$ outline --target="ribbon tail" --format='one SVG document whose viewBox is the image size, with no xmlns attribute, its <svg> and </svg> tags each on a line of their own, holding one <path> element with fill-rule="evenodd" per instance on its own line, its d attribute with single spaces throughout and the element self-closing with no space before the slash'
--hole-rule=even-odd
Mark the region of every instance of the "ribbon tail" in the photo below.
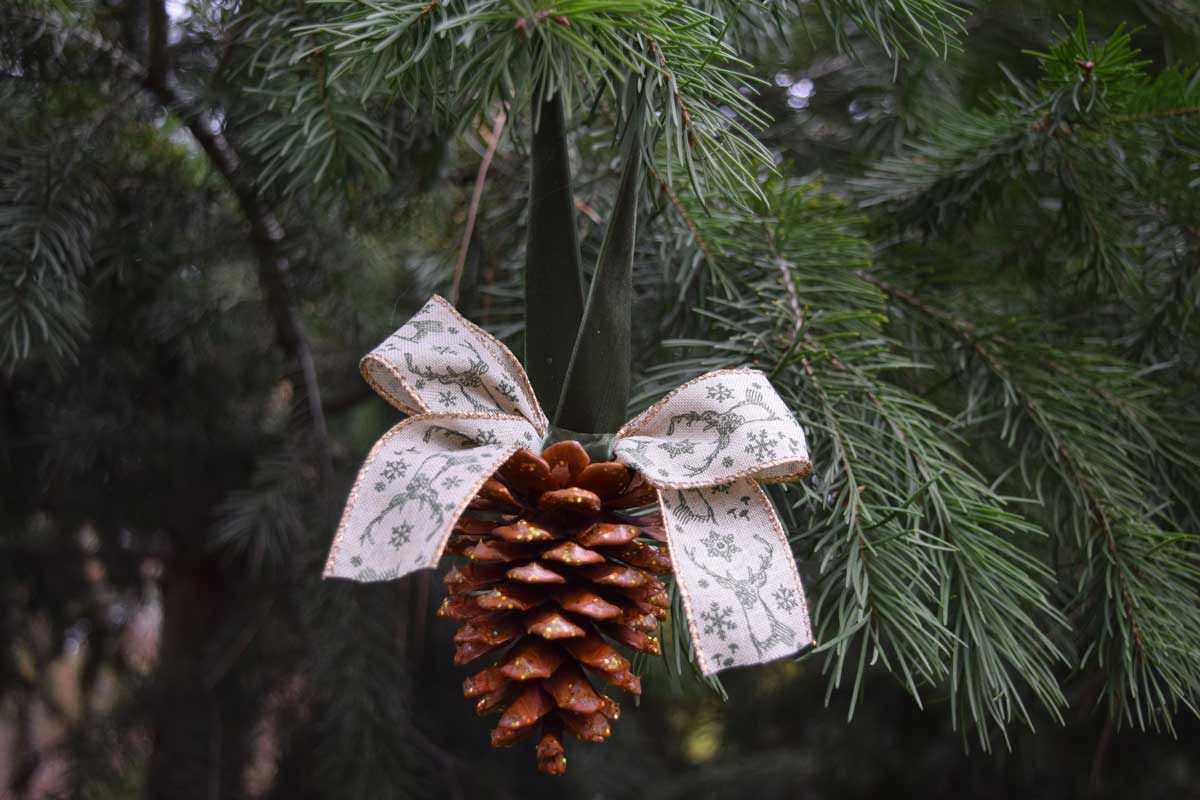
<svg viewBox="0 0 1200 800">
<path fill-rule="evenodd" d="M 762 663 L 791 655 L 814 641 L 802 585 L 783 527 L 768 497 L 753 479 L 740 479 L 723 486 L 658 490 L 672 562 L 698 664 L 706 676 L 727 668 Z"/>
<path fill-rule="evenodd" d="M 326 563 L 324 576 L 367 582 L 395 579 L 416 570 L 436 566 L 457 520 L 484 483 L 518 447 L 536 445 L 539 437 L 531 423 L 517 417 L 479 414 L 425 414 L 406 419 L 385 433 L 371 450 L 354 483 Z"/>
</svg>

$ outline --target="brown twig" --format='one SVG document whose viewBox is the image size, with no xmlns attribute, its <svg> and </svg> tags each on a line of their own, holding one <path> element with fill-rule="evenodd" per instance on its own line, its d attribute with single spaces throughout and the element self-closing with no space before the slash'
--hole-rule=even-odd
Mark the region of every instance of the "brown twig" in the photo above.
<svg viewBox="0 0 1200 800">
<path fill-rule="evenodd" d="M 467 269 L 467 253 L 470 248 L 470 238 L 475 232 L 475 218 L 479 216 L 479 204 L 484 194 L 484 187 L 487 183 L 487 171 L 492 165 L 492 159 L 500 145 L 500 133 L 504 133 L 504 124 L 509 118 L 502 107 L 492 121 L 492 131 L 491 138 L 487 140 L 487 148 L 482 159 L 479 163 L 479 172 L 475 174 L 475 187 L 470 196 L 470 204 L 467 208 L 467 227 L 462 232 L 462 242 L 458 249 L 458 258 L 454 266 L 454 278 L 451 279 L 449 301 L 457 305 L 462 285 L 462 272 Z"/>
<path fill-rule="evenodd" d="M 1167 118 L 1200 115 L 1200 106 L 1193 107 L 1184 107 L 1174 108 L 1123 116 L 1115 118 L 1115 122 L 1122 124 L 1132 123 Z"/>
<path fill-rule="evenodd" d="M 67 25 L 54 15 L 28 15 L 33 19 L 63 35 L 84 43 L 108 59 L 123 78 L 136 82 L 151 94 L 167 111 L 178 114 L 217 172 L 226 181 L 251 227 L 250 238 L 258 259 L 258 277 L 279 343 L 299 367 L 313 430 L 314 446 L 322 479 L 332 474 L 332 455 L 311 346 L 292 301 L 288 278 L 291 263 L 284 249 L 285 233 L 277 217 L 242 171 L 238 152 L 206 112 L 188 99 L 177 89 L 171 73 L 167 43 L 169 20 L 163 0 L 153 0 L 148 8 L 147 31 L 147 57 L 145 66 L 119 45 L 94 31 Z"/>
<path fill-rule="evenodd" d="M 204 110 L 188 100 L 175 86 L 166 46 L 169 23 L 163 0 L 153 0 L 149 5 L 146 67 L 142 68 L 134 59 L 114 45 L 108 44 L 104 49 L 124 68 L 131 71 L 165 108 L 178 114 L 215 169 L 227 183 L 249 223 L 251 240 L 257 256 L 259 280 L 279 343 L 299 367 L 313 433 L 314 445 L 321 477 L 326 480 L 332 475 L 332 454 L 311 344 L 294 306 L 289 283 L 290 261 L 285 248 L 285 232 L 278 218 L 262 197 L 253 183 L 241 170 L 241 160 L 236 149 Z"/>
<path fill-rule="evenodd" d="M 680 92 L 674 75 L 667 62 L 665 55 L 657 43 L 652 37 L 648 37 L 649 46 L 660 70 L 666 78 L 672 98 L 680 112 L 683 129 L 686 133 L 686 139 L 689 147 L 695 145 L 694 135 L 691 128 L 692 116 Z"/>
<path fill-rule="evenodd" d="M 779 249 L 773 232 L 769 224 L 764 220 L 762 225 L 766 239 L 775 259 L 775 263 L 781 275 L 781 281 L 785 289 L 793 319 L 793 337 L 797 336 L 804 326 L 804 320 L 802 308 L 791 269 L 792 263 L 783 257 Z"/>
<path fill-rule="evenodd" d="M 714 254 L 701 233 L 698 225 L 690 213 L 665 179 L 651 164 L 648 168 L 650 172 L 658 182 L 662 191 L 670 200 L 691 233 L 697 245 L 701 250 L 708 261 L 715 262 Z"/>
<path fill-rule="evenodd" d="M 505 109 L 500 109 L 494 118 L 490 137 L 487 141 L 487 149 L 484 154 L 477 172 L 464 230 L 454 270 L 448 299 L 453 304 L 457 304 L 460 296 L 461 284 L 469 249 L 475 226 L 482 195 L 486 182 L 487 174 L 495 154 L 498 148 L 507 117 Z"/>
</svg>

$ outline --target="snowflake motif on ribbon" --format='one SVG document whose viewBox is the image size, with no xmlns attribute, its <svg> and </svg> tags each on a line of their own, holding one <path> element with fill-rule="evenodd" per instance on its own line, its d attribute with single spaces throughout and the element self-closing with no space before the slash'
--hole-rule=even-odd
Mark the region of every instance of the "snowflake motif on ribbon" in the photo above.
<svg viewBox="0 0 1200 800">
<path fill-rule="evenodd" d="M 377 481 L 374 485 L 374 490 L 379 493 L 385 492 L 389 484 L 398 479 L 402 479 L 406 475 L 408 468 L 408 464 L 402 460 L 389 460 L 385 464 L 380 473 L 382 480 Z"/>
<path fill-rule="evenodd" d="M 448 489 L 453 489 L 458 487 L 462 484 L 463 480 L 460 476 L 448 476 L 442 483 L 443 488 Z"/>
<path fill-rule="evenodd" d="M 762 390 L 752 386 L 745 389 L 745 399 L 725 409 L 690 410 L 670 416 L 666 433 L 668 437 L 681 435 L 681 431 L 694 431 L 698 427 L 706 436 L 706 445 L 711 444 L 711 449 L 699 463 L 682 465 L 689 476 L 700 475 L 710 468 L 719 455 L 723 455 L 732 443 L 734 434 L 746 426 L 780 421 L 773 407 L 767 403 Z M 769 439 L 772 446 L 779 444 L 777 439 Z M 748 448 L 746 452 L 759 456 Z M 715 433 L 715 440 L 709 440 Z M 760 433 L 769 436 L 765 431 Z"/>
<path fill-rule="evenodd" d="M 733 533 L 722 534 L 715 530 L 710 530 L 706 538 L 702 543 L 705 547 L 709 556 L 715 558 L 720 558 L 730 563 L 736 554 L 743 550 L 735 543 Z"/>
<path fill-rule="evenodd" d="M 779 586 L 772 595 L 776 602 L 777 608 L 784 612 L 789 612 L 796 608 L 799 604 L 795 590 L 790 587 Z"/>
<path fill-rule="evenodd" d="M 410 523 L 402 523 L 401 525 L 392 527 L 389 543 L 392 547 L 398 549 L 409 542 L 413 528 Z"/>
<path fill-rule="evenodd" d="M 761 656 L 780 644 L 790 645 L 796 641 L 797 635 L 793 628 L 778 618 L 762 594 L 768 579 L 768 573 L 774 560 L 774 552 L 769 541 L 756 533 L 752 538 L 765 548 L 760 554 L 757 569 L 748 567 L 744 576 L 735 574 L 735 570 L 726 568 L 720 573 L 713 571 L 712 567 L 697 558 L 694 552 L 685 547 L 684 551 L 692 562 L 724 589 L 732 591 L 745 620 L 749 637 L 757 652 Z M 700 614 L 709 624 L 705 629 L 705 634 L 716 634 L 720 640 L 724 640 L 723 630 L 713 626 L 708 616 L 719 608 L 714 601 L 709 611 Z M 766 636 L 756 633 L 753 620 L 765 620 L 771 630 Z"/>
<path fill-rule="evenodd" d="M 360 544 L 374 543 L 374 528 L 381 524 L 386 517 L 394 513 L 403 513 L 411 503 L 422 509 L 428 509 L 432 525 L 427 539 L 438 534 L 437 526 L 444 523 L 446 513 L 453 510 L 453 506 L 444 506 L 433 484 L 451 470 L 460 467 L 469 468 L 477 459 L 472 455 L 452 455 L 442 453 L 429 455 L 416 469 L 413 475 L 402 489 L 392 495 L 386 507 L 372 518 L 363 529 L 359 537 Z M 422 473 L 427 468 L 434 470 L 432 475 Z"/>
<path fill-rule="evenodd" d="M 748 442 L 744 451 L 758 459 L 770 459 L 775 457 L 775 449 L 779 443 L 779 437 L 771 435 L 769 431 L 762 431 L 752 432 L 747 436 Z"/>
<path fill-rule="evenodd" d="M 721 641 L 725 641 L 727 634 L 737 628 L 737 623 L 732 620 L 733 610 L 732 606 L 721 607 L 715 600 L 708 610 L 701 613 L 701 617 L 704 622 L 704 633 L 709 634 L 715 634 Z"/>
<path fill-rule="evenodd" d="M 439 399 L 442 404 L 449 407 L 453 407 L 457 406 L 457 398 L 449 391 L 439 392 Z"/>
<path fill-rule="evenodd" d="M 482 446 L 497 445 L 501 444 L 500 440 L 493 429 L 483 430 L 476 434 L 473 440 L 477 446 Z"/>
<path fill-rule="evenodd" d="M 725 384 L 721 383 L 713 386 L 706 387 L 707 398 L 719 402 L 723 402 L 733 398 L 733 393 Z"/>
</svg>

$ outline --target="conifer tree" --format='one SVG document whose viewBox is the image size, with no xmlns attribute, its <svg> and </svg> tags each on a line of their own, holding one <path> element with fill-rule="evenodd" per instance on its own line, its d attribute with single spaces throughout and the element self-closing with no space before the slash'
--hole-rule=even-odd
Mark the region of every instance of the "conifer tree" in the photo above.
<svg viewBox="0 0 1200 800">
<path fill-rule="evenodd" d="M 713 368 L 751 364 L 766 373 L 810 436 L 812 477 L 772 491 L 809 591 L 818 646 L 768 671 L 758 696 L 736 672 L 725 682 L 700 678 L 685 631 L 673 628 L 645 673 L 667 699 L 648 704 L 616 756 L 584 758 L 565 780 L 605 796 L 727 794 L 753 776 L 766 796 L 787 796 L 802 779 L 833 793 L 850 791 L 832 771 L 803 768 L 785 735 L 824 702 L 901 737 L 937 725 L 923 742 L 947 764 L 971 751 L 1062 747 L 1080 729 L 1090 734 L 1074 790 L 1124 790 L 1104 769 L 1115 730 L 1149 748 L 1171 746 L 1155 733 L 1193 730 L 1200 694 L 1200 454 L 1200 270 L 1196 183 L 1200 149 L 1200 26 L 1178 3 L 1023 4 L 940 0 L 433 2 L 365 0 L 214 2 L 19 0 L 0 9 L 0 579 L 7 605 L 0 685 L 19 744 L 6 791 L 28 797 L 48 759 L 67 763 L 74 796 L 357 798 L 559 793 L 467 736 L 444 657 L 450 632 L 431 621 L 435 590 L 427 576 L 372 587 L 320 583 L 320 566 L 348 485 L 367 447 L 395 418 L 356 377 L 355 362 L 437 290 L 523 355 L 543 407 L 566 430 L 606 433 L 686 379 Z M 63 708 L 49 676 L 66 643 L 80 644 L 80 707 Z M 144 663 L 127 646 L 133 623 L 160 604 L 163 616 L 157 660 Z M 32 745 L 33 708 L 69 730 L 53 754 Z M 844 737 L 841 716 L 820 731 Z"/>
</svg>

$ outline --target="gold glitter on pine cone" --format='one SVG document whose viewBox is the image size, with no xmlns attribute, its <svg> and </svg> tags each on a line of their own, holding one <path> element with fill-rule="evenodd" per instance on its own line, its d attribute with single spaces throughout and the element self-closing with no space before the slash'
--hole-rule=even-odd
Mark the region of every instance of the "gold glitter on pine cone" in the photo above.
<svg viewBox="0 0 1200 800">
<path fill-rule="evenodd" d="M 585 741 L 604 742 L 620 712 L 618 704 L 598 688 L 606 683 L 638 696 L 642 687 L 621 647 L 657 655 L 660 651 L 658 629 L 670 606 L 667 590 L 658 576 L 671 573 L 660 513 L 632 515 L 627 511 L 656 503 L 654 488 L 619 462 L 592 462 L 582 445 L 572 440 L 553 444 L 540 455 L 520 449 L 487 481 L 456 525 L 447 549 L 467 559 L 445 575 L 448 594 L 437 615 L 457 620 L 455 665 L 462 665 L 491 654 L 495 663 L 464 680 L 464 696 L 476 700 L 476 713 L 501 712 L 490 738 L 494 747 L 506 747 L 537 734 L 536 757 L 540 772 L 560 775 L 567 769 L 563 732 Z"/>
</svg>

